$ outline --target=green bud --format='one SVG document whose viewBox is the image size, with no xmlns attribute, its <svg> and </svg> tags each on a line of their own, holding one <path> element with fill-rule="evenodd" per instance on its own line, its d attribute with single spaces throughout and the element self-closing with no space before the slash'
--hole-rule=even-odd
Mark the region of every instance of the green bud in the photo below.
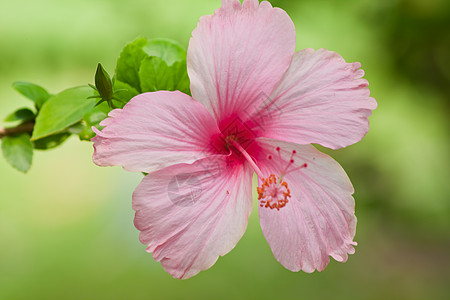
<svg viewBox="0 0 450 300">
<path fill-rule="evenodd" d="M 113 84 L 111 79 L 109 75 L 104 69 L 100 63 L 99 63 L 96 71 L 95 78 L 95 85 L 98 92 L 103 102 L 104 101 L 110 102 L 114 96 L 113 88 Z"/>
</svg>

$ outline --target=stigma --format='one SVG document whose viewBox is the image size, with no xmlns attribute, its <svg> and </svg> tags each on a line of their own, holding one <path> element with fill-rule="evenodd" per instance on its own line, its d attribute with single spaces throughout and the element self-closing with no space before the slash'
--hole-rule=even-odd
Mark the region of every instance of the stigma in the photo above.
<svg viewBox="0 0 450 300">
<path fill-rule="evenodd" d="M 257 187 L 258 198 L 260 207 L 263 207 L 278 210 L 283 207 L 289 202 L 289 198 L 291 197 L 290 190 L 287 183 L 279 178 L 273 174 L 268 177 L 263 179 L 263 182 L 260 187 Z"/>
<path fill-rule="evenodd" d="M 276 150 L 278 154 L 277 164 L 275 161 L 276 169 L 280 171 L 278 176 L 272 173 L 268 177 L 264 178 L 261 177 L 261 185 L 257 189 L 259 205 L 261 207 L 279 210 L 287 205 L 291 197 L 291 192 L 286 181 L 284 179 L 288 173 L 307 167 L 306 163 L 296 168 L 294 157 L 297 151 L 293 150 L 287 163 L 285 166 L 278 165 L 284 161 L 281 154 L 281 150 L 278 146 Z M 267 160 L 273 160 L 272 155 L 268 155 Z"/>
</svg>

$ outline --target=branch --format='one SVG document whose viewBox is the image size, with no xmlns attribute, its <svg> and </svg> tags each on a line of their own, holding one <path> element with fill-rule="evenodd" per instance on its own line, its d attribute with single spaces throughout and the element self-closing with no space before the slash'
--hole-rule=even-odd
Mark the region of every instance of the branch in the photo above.
<svg viewBox="0 0 450 300">
<path fill-rule="evenodd" d="M 0 139 L 6 136 L 8 136 L 23 133 L 31 133 L 33 130 L 34 126 L 34 122 L 27 122 L 16 127 L 2 128 L 0 126 Z"/>
</svg>

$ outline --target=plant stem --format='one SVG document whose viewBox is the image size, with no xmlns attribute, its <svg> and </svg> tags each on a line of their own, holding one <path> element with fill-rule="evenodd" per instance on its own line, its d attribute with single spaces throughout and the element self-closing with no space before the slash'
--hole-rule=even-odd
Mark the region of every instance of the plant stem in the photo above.
<svg viewBox="0 0 450 300">
<path fill-rule="evenodd" d="M 34 126 L 34 122 L 26 122 L 28 123 L 24 123 L 15 127 L 1 128 L 0 126 L 0 139 L 6 136 L 9 136 L 22 133 L 31 133 L 33 130 Z"/>
</svg>

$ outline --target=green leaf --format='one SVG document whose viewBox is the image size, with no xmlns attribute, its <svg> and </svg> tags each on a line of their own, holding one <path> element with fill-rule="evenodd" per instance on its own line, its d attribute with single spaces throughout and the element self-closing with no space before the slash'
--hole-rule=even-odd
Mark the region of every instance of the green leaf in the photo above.
<svg viewBox="0 0 450 300">
<path fill-rule="evenodd" d="M 13 84 L 13 88 L 27 98 L 31 100 L 35 103 L 35 106 L 39 109 L 42 107 L 43 103 L 47 101 L 50 97 L 51 95 L 43 88 L 42 87 L 32 83 L 26 82 L 14 82 Z"/>
<path fill-rule="evenodd" d="M 93 131 L 91 127 L 87 126 L 79 133 L 79 139 L 82 141 L 89 141 L 96 135 L 94 131 Z"/>
<path fill-rule="evenodd" d="M 186 68 L 186 64 L 184 60 L 175 62 L 169 67 L 164 60 L 155 56 L 144 59 L 142 63 L 139 74 L 140 75 L 141 87 L 142 92 L 151 92 L 161 90 L 167 90 L 171 91 L 178 90 L 187 94 L 190 94 L 189 83 L 190 83 Z"/>
<path fill-rule="evenodd" d="M 148 56 L 153 56 L 158 57 L 165 61 L 168 66 L 172 65 L 175 61 L 186 61 L 186 52 L 180 44 L 175 41 L 168 39 L 152 39 L 145 45 L 143 49 Z"/>
<path fill-rule="evenodd" d="M 102 103 L 98 105 L 96 105 L 94 109 L 87 113 L 83 116 L 83 120 L 86 116 L 88 116 L 92 113 L 94 113 L 98 109 L 103 112 L 107 115 L 112 109 L 106 104 L 108 103 Z"/>
<path fill-rule="evenodd" d="M 87 125 L 92 126 L 94 126 L 98 124 L 107 117 L 107 115 L 100 106 L 97 106 L 83 117 Z"/>
<path fill-rule="evenodd" d="M 5 136 L 2 140 L 2 151 L 5 158 L 8 163 L 15 168 L 20 171 L 26 173 L 32 165 L 33 148 L 32 144 L 30 140 L 30 136 L 26 133 L 23 133 L 18 135 L 12 136 Z"/>
<path fill-rule="evenodd" d="M 83 123 L 82 125 L 82 122 L 78 122 L 66 129 L 68 130 L 64 131 L 71 134 L 79 134 L 84 128 L 85 127 Z"/>
<path fill-rule="evenodd" d="M 46 150 L 57 147 L 58 146 L 64 142 L 67 138 L 71 136 L 71 133 L 67 132 L 62 132 L 64 133 L 59 133 L 52 135 L 33 141 L 33 145 L 35 149 L 42 150 Z"/>
<path fill-rule="evenodd" d="M 33 132 L 32 139 L 34 141 L 53 134 L 61 132 L 68 127 L 80 121 L 83 117 L 83 115 L 90 111 L 95 106 L 96 100 L 94 99 L 87 99 L 88 97 L 93 95 L 93 90 L 87 86 L 82 86 L 65 90 L 49 99 L 42 108 L 37 117 L 35 127 Z"/>
<path fill-rule="evenodd" d="M 16 110 L 16 111 L 9 115 L 3 120 L 6 122 L 14 122 L 21 121 L 22 123 L 33 120 L 35 117 L 35 115 L 33 111 L 27 108 L 23 108 Z"/>
<path fill-rule="evenodd" d="M 188 79 L 186 72 L 186 51 L 177 43 L 173 41 L 165 39 L 156 39 L 148 41 L 144 38 L 139 38 L 125 46 L 117 62 L 116 73 L 116 79 L 131 86 L 139 93 L 143 92 L 148 90 L 142 90 L 142 86 L 151 87 L 160 75 L 154 72 L 148 72 L 148 70 L 141 74 L 142 63 L 152 57 L 156 57 L 166 64 L 166 69 L 162 65 L 161 70 L 165 70 L 179 62 L 170 73 L 174 79 L 179 78 L 183 82 L 171 84 L 176 86 L 179 85 L 186 92 L 186 78 Z M 147 70 L 150 67 L 154 69 L 159 67 L 159 62 L 157 66 L 146 66 Z M 163 82 L 168 80 L 167 78 L 162 80 Z M 174 74 L 179 71 L 181 74 Z M 147 79 L 150 83 L 146 83 Z"/>
<path fill-rule="evenodd" d="M 114 93 L 115 97 L 122 101 L 123 102 L 118 102 L 118 107 L 121 108 L 132 98 L 139 94 L 139 92 L 131 86 L 130 85 L 119 80 L 115 80 L 114 85 L 115 94 Z"/>
<path fill-rule="evenodd" d="M 107 112 L 105 112 L 105 107 L 107 108 L 109 107 L 105 104 L 107 103 L 102 103 L 101 105 L 97 106 L 89 112 L 83 116 L 84 121 L 85 119 L 86 126 L 79 134 L 80 141 L 81 140 L 89 140 L 95 136 L 95 134 L 92 129 L 91 127 L 94 126 L 99 129 L 102 127 L 98 124 L 107 117 Z"/>
<path fill-rule="evenodd" d="M 128 84 L 138 91 L 140 91 L 139 70 L 142 59 L 148 56 L 144 51 L 143 48 L 147 43 L 147 40 L 144 38 L 138 38 L 138 39 L 126 45 L 123 49 L 118 59 L 116 69 L 116 76 L 117 80 L 121 81 Z"/>
</svg>

